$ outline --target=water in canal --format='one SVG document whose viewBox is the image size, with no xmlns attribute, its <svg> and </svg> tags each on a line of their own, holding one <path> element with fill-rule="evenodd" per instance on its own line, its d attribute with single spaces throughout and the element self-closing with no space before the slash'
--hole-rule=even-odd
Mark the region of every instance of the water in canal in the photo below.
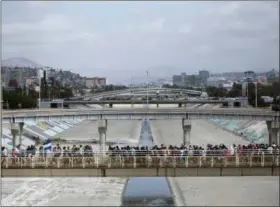
<svg viewBox="0 0 280 207">
<path fill-rule="evenodd" d="M 169 186 L 165 177 L 131 177 L 128 181 L 123 195 L 122 206 L 174 206 L 174 202 L 171 191 L 170 192 Z M 142 126 L 140 136 L 140 140 L 139 144 L 142 146 L 147 146 L 149 147 L 153 146 L 153 138 L 151 132 L 149 120 L 142 120 Z"/>
</svg>

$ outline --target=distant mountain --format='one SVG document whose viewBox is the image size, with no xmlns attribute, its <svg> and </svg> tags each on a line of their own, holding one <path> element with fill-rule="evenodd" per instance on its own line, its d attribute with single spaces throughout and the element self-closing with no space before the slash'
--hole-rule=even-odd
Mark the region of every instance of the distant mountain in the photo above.
<svg viewBox="0 0 280 207">
<path fill-rule="evenodd" d="M 44 66 L 34 62 L 26 58 L 22 57 L 18 57 L 16 58 L 10 58 L 2 60 L 2 65 L 0 66 L 9 67 L 26 67 L 35 68 L 44 67 Z"/>
</svg>

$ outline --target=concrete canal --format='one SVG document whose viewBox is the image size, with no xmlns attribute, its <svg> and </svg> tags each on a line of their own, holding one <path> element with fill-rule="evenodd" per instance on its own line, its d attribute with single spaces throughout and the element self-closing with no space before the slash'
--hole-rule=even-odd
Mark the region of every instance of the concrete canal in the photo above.
<svg viewBox="0 0 280 207">
<path fill-rule="evenodd" d="M 165 177 L 130 177 L 125 188 L 122 200 L 122 206 L 174 206 L 174 200 L 170 189 L 167 181 Z M 151 133 L 150 125 L 149 120 L 143 120 L 141 130 L 139 142 L 139 146 L 144 146 L 153 147 L 153 137 Z"/>
</svg>

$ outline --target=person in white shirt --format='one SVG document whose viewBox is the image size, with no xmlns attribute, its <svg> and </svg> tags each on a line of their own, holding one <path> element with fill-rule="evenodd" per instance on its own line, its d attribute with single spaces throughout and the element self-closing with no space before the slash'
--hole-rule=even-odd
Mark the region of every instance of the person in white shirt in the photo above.
<svg viewBox="0 0 280 207">
<path fill-rule="evenodd" d="M 6 148 L 7 147 L 2 147 L 1 154 L 2 157 L 7 157 L 8 156 L 8 152 Z"/>
<path fill-rule="evenodd" d="M 231 145 L 230 150 L 230 154 L 232 157 L 235 153 L 235 149 L 233 145 Z"/>
</svg>

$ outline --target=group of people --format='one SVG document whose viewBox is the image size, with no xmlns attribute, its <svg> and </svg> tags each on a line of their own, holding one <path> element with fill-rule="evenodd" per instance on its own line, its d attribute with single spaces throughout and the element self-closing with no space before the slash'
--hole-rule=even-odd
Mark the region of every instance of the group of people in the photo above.
<svg viewBox="0 0 280 207">
<path fill-rule="evenodd" d="M 191 145 L 187 146 L 181 145 L 180 147 L 171 145 L 167 146 L 163 145 L 158 146 L 156 145 L 151 148 L 145 147 L 144 146 L 140 147 L 129 147 L 131 146 L 122 147 L 114 146 L 116 147 L 109 146 L 108 154 L 112 156 L 143 156 L 147 155 L 156 156 L 161 156 L 165 155 L 170 156 L 223 156 L 244 155 L 260 155 L 267 154 L 265 155 L 274 154 L 279 154 L 280 147 L 275 144 L 270 145 L 266 144 L 260 144 L 238 145 L 234 144 L 228 148 L 225 144 L 216 145 L 208 144 L 205 146 Z"/>
<path fill-rule="evenodd" d="M 13 157 L 28 157 L 32 156 L 47 157 L 77 157 L 81 156 L 90 157 L 95 155 L 99 155 L 103 154 L 111 156 L 144 156 L 148 155 L 153 156 L 219 156 L 248 155 L 264 155 L 275 154 L 275 153 L 279 155 L 280 147 L 275 144 L 270 145 L 266 144 L 233 145 L 229 147 L 223 144 L 217 145 L 208 144 L 205 146 L 192 145 L 186 146 L 183 145 L 179 146 L 168 145 L 170 146 L 160 145 L 161 146 L 156 145 L 152 147 L 142 146 L 114 146 L 110 145 L 108 150 L 104 151 L 96 150 L 95 151 L 91 145 L 73 145 L 72 147 L 68 146 L 61 146 L 58 144 L 47 151 L 41 145 L 37 151 L 36 146 L 28 146 L 26 150 L 21 149 L 19 145 L 14 149 L 13 149 L 11 154 L 7 152 L 7 149 L 3 146 L 1 151 L 2 157 L 12 156 Z"/>
</svg>

